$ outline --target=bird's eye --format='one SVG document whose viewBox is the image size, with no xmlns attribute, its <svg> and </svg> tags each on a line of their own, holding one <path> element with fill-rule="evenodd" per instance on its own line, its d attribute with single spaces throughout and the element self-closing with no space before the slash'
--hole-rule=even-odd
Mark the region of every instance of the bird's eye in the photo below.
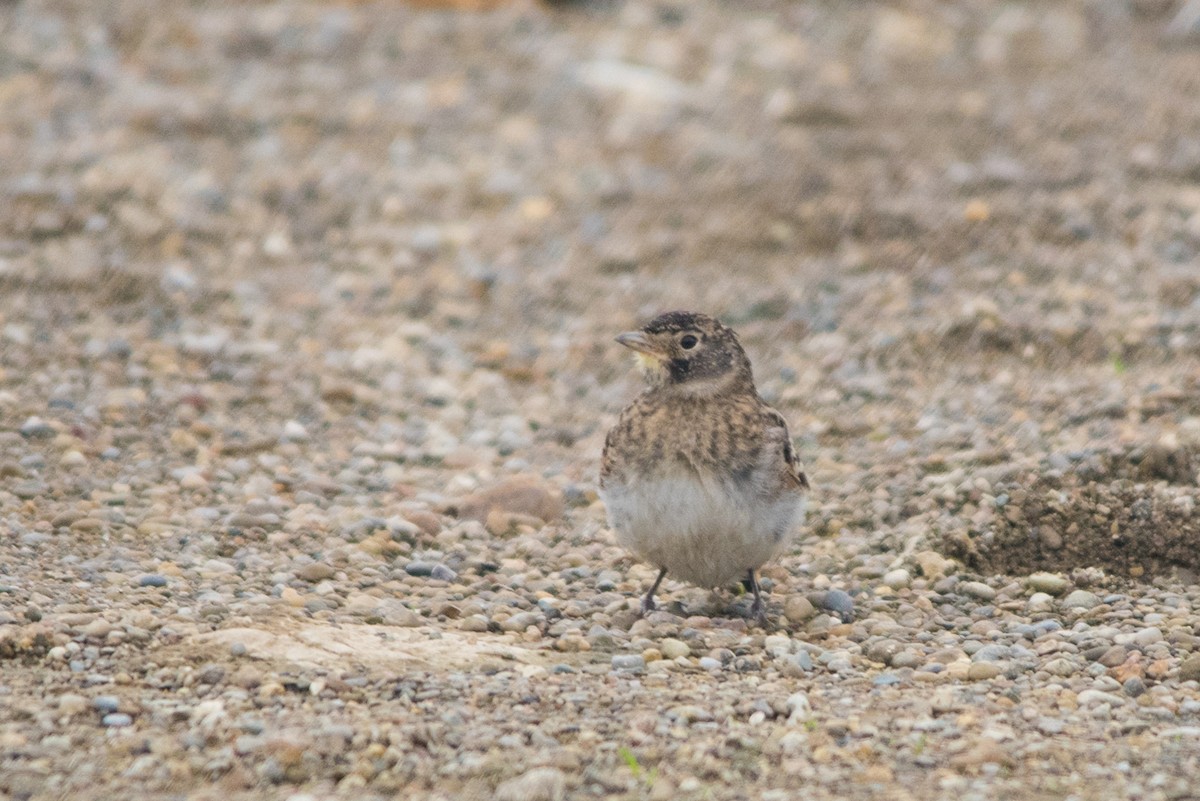
<svg viewBox="0 0 1200 801">
<path fill-rule="evenodd" d="M 695 347 L 698 343 L 698 338 L 693 335 L 689 334 L 682 337 L 680 341 L 681 347 L 689 350 Z"/>
</svg>

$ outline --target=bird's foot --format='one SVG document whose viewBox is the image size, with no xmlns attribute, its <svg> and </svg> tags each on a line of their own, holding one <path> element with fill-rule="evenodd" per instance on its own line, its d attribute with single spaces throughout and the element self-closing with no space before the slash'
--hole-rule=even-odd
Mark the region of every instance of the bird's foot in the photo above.
<svg viewBox="0 0 1200 801">
<path fill-rule="evenodd" d="M 750 614 L 749 617 L 762 628 L 768 628 L 770 624 L 769 618 L 765 604 L 760 597 L 756 597 L 749 610 Z"/>
<path fill-rule="evenodd" d="M 640 614 L 644 617 L 655 611 L 657 609 L 657 605 L 655 601 L 652 597 L 647 596 L 642 599 L 640 606 Z"/>
</svg>

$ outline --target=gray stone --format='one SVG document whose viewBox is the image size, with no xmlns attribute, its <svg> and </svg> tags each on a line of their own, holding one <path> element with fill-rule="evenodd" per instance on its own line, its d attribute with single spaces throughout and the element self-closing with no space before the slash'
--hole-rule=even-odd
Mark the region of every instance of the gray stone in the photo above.
<svg viewBox="0 0 1200 801">
<path fill-rule="evenodd" d="M 639 671 L 645 668 L 645 660 L 642 655 L 638 654 L 632 655 L 616 655 L 612 657 L 611 663 L 614 670 L 635 671 Z"/>
<path fill-rule="evenodd" d="M 1075 590 L 1068 595 L 1063 599 L 1062 604 L 1063 608 L 1068 609 L 1091 609 L 1101 604 L 1101 599 L 1095 594 L 1091 592 L 1083 590 Z"/>
</svg>

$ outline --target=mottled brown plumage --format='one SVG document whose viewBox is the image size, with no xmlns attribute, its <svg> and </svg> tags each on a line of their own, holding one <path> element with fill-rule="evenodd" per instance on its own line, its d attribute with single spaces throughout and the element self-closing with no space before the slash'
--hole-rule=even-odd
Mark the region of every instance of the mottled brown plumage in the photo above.
<svg viewBox="0 0 1200 801">
<path fill-rule="evenodd" d="M 635 351 L 647 376 L 648 388 L 624 410 L 606 438 L 600 474 L 601 495 L 608 510 L 610 526 L 623 546 L 660 568 L 659 577 L 643 601 L 643 611 L 654 609 L 653 595 L 667 571 L 699 585 L 716 586 L 742 576 L 755 595 L 754 612 L 761 618 L 765 615 L 754 571 L 787 544 L 797 519 L 802 517 L 807 478 L 799 466 L 784 418 L 758 396 L 749 359 L 733 331 L 709 316 L 688 312 L 663 313 L 639 331 L 622 334 L 617 341 Z"/>
</svg>

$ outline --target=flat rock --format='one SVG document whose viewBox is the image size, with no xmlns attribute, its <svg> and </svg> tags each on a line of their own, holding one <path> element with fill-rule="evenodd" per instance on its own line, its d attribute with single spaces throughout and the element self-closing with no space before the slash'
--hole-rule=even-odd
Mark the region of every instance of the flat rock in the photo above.
<svg viewBox="0 0 1200 801">
<path fill-rule="evenodd" d="M 458 503 L 458 513 L 461 518 L 485 522 L 493 511 L 499 511 L 535 518 L 543 522 L 553 522 L 563 515 L 564 505 L 561 493 L 552 485 L 537 477 L 519 476 L 502 480 L 488 488 L 463 497 Z"/>
</svg>

